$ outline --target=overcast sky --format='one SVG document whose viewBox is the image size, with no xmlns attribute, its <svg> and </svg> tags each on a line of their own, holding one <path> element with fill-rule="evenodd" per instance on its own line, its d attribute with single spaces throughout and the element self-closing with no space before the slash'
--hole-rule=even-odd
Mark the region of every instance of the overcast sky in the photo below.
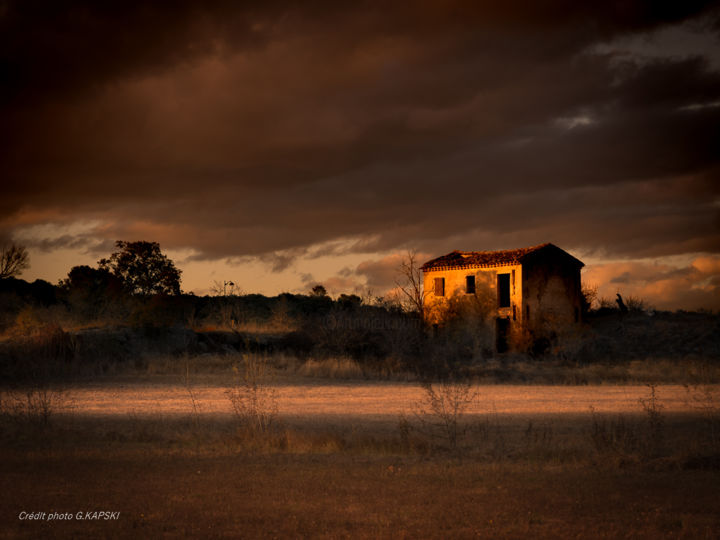
<svg viewBox="0 0 720 540">
<path fill-rule="evenodd" d="M 31 268 L 21 277 L 56 282 L 75 264 L 92 264 L 112 251 L 115 240 L 156 240 L 183 271 L 183 288 L 203 295 L 214 281 L 235 280 L 245 292 L 304 291 L 320 281 L 333 292 L 384 292 L 392 286 L 399 253 L 412 248 L 428 259 L 454 250 L 506 249 L 552 242 L 586 262 L 584 281 L 599 286 L 601 294 L 638 294 L 659 308 L 720 308 L 720 11 L 709 2 L 482 2 L 209 2 L 173 1 L 160 8 L 132 2 L 0 0 L 0 237 L 20 241 L 31 249 Z"/>
</svg>

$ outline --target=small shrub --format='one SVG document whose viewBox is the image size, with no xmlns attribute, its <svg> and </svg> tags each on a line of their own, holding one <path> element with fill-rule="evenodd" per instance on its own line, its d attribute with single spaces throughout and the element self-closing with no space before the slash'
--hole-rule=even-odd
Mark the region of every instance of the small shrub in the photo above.
<svg viewBox="0 0 720 540">
<path fill-rule="evenodd" d="M 665 436 L 665 424 L 662 412 L 663 407 L 659 401 L 655 384 L 648 385 L 649 393 L 647 397 L 639 399 L 639 403 L 645 415 L 644 421 L 640 422 L 629 420 L 620 414 L 613 420 L 601 418 L 591 406 L 590 411 L 592 419 L 590 438 L 595 449 L 599 454 L 610 453 L 625 458 L 634 455 L 647 459 L 657 458 L 662 454 Z"/>
<path fill-rule="evenodd" d="M 639 402 L 646 415 L 647 429 L 644 449 L 650 456 L 655 456 L 661 453 L 661 449 L 664 437 L 664 419 L 661 412 L 664 407 L 660 403 L 657 394 L 656 385 L 648 384 L 649 392 L 648 397 L 639 399 Z"/>
<path fill-rule="evenodd" d="M 47 428 L 55 415 L 70 408 L 70 400 L 67 393 L 63 389 L 41 384 L 20 390 L 8 391 L 0 395 L 0 414 L 6 419 L 14 420 L 18 424 L 22 426 L 38 427 L 42 429 Z"/>
<path fill-rule="evenodd" d="M 628 310 L 632 312 L 644 312 L 652 309 L 649 305 L 644 299 L 634 296 L 628 296 L 625 300 L 626 305 Z"/>
<path fill-rule="evenodd" d="M 253 355 L 243 354 L 240 362 L 233 366 L 233 385 L 225 392 L 231 404 L 233 412 L 240 423 L 241 428 L 249 435 L 255 436 L 269 433 L 277 422 L 278 410 L 275 390 L 271 385 L 271 376 L 268 365 L 263 359 Z"/>
<path fill-rule="evenodd" d="M 478 392 L 470 381 L 445 381 L 435 384 L 427 381 L 421 385 L 424 392 L 424 400 L 416 405 L 415 415 L 420 424 L 420 430 L 433 438 L 446 442 L 451 450 L 457 450 L 459 443 L 466 433 L 468 428 L 463 418 L 468 408 L 478 396 Z"/>
</svg>

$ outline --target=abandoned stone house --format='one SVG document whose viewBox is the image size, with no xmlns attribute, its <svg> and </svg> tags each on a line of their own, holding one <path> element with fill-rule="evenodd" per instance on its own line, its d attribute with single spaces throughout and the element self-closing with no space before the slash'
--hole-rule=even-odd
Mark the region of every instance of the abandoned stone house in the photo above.
<svg viewBox="0 0 720 540">
<path fill-rule="evenodd" d="M 456 251 L 429 261 L 422 266 L 424 290 L 424 310 L 429 323 L 438 326 L 459 313 L 473 311 L 479 322 L 494 331 L 495 347 L 498 352 L 524 347 L 538 340 L 553 340 L 564 331 L 576 328 L 581 321 L 583 300 L 580 273 L 584 263 L 553 244 L 547 243 L 537 246 L 511 250 L 470 252 Z"/>
</svg>

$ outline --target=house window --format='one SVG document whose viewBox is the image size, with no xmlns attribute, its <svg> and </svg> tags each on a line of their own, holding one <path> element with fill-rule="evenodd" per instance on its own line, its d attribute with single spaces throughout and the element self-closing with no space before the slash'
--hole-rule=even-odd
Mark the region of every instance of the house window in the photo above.
<svg viewBox="0 0 720 540">
<path fill-rule="evenodd" d="M 498 307 L 502 308 L 505 307 L 510 307 L 510 274 L 498 274 L 497 277 L 498 303 Z"/>
<path fill-rule="evenodd" d="M 445 294 L 445 278 L 435 278 L 434 281 L 434 292 L 435 296 L 444 296 Z"/>
<path fill-rule="evenodd" d="M 475 276 L 473 275 L 468 275 L 470 276 L 466 276 L 466 293 L 469 294 L 475 294 Z"/>
</svg>

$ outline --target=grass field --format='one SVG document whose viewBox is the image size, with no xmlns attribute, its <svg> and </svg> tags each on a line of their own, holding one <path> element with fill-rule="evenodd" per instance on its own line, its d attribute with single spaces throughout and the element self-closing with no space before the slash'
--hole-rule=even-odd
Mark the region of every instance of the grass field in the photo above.
<svg viewBox="0 0 720 540">
<path fill-rule="evenodd" d="M 42 399 L 32 402 L 22 390 L 3 394 L 2 443 L 0 450 L 0 534 L 3 538 L 82 537 L 347 538 L 620 538 L 716 538 L 720 527 L 720 446 L 717 439 L 718 386 L 474 386 L 456 400 L 456 415 L 443 416 L 432 409 L 427 389 L 415 383 L 322 380 L 284 375 L 256 384 L 257 406 L 273 420 L 260 430 L 247 422 L 253 411 L 235 409 L 227 390 L 248 390 L 247 380 L 230 386 L 226 375 L 216 374 L 123 376 L 47 389 L 30 389 L 52 406 L 47 417 L 41 414 Z M 70 513 L 72 520 L 18 519 L 21 512 Z M 116 520 L 77 519 L 88 511 L 121 512 Z M 437 384 L 434 390 L 452 406 L 452 396 Z M 448 436 L 448 422 L 458 429 L 455 444 Z"/>
</svg>

